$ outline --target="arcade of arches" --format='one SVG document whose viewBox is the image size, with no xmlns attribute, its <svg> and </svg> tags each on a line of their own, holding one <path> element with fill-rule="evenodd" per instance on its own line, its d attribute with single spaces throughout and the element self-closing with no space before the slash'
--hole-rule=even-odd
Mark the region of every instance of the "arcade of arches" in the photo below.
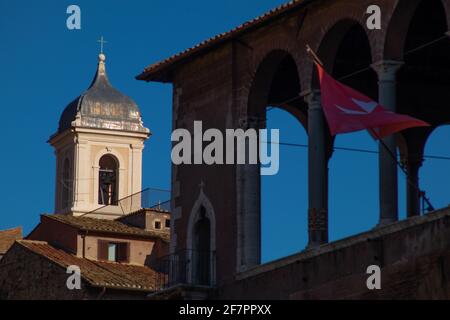
<svg viewBox="0 0 450 320">
<path fill-rule="evenodd" d="M 337 79 L 372 98 L 391 110 L 418 118 L 430 123 L 432 127 L 409 129 L 383 140 L 391 152 L 379 146 L 379 227 L 398 221 L 398 168 L 389 153 L 398 154 L 412 181 L 417 182 L 428 138 L 435 128 L 450 123 L 450 109 L 442 101 L 450 101 L 450 40 L 449 36 L 450 0 L 317 0 L 312 1 L 295 1 L 251 22 L 246 26 L 206 42 L 177 56 L 147 68 L 138 78 L 145 81 L 172 82 L 174 86 L 173 118 L 175 127 L 192 130 L 193 120 L 202 120 L 205 128 L 266 128 L 267 107 L 272 106 L 288 112 L 303 126 L 308 135 L 308 226 L 309 248 L 315 248 L 328 242 L 328 169 L 336 140 L 330 135 L 322 111 L 319 86 L 312 62 L 305 50 L 307 44 L 319 55 L 328 71 Z M 198 196 L 200 179 L 205 182 L 203 191 L 214 207 L 216 223 L 221 234 L 216 239 L 217 273 L 218 281 L 227 279 L 233 274 L 251 269 L 261 263 L 261 179 L 258 165 L 239 165 L 235 166 L 173 166 L 172 171 L 172 250 L 186 248 L 190 212 Z M 365 13 L 368 5 L 380 5 L 383 16 L 381 30 L 366 29 Z M 417 189 L 406 183 L 407 217 L 420 216 L 420 197 Z"/>
</svg>

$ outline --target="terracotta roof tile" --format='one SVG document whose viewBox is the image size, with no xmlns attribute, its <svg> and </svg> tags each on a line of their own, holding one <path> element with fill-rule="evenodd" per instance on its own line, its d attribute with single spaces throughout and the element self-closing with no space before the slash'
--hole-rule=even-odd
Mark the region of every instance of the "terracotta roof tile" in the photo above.
<svg viewBox="0 0 450 320">
<path fill-rule="evenodd" d="M 121 222 L 114 220 L 99 219 L 95 218 L 83 217 L 78 217 L 69 215 L 55 214 L 51 215 L 47 214 L 42 216 L 70 225 L 81 230 L 101 232 L 125 235 L 130 235 L 142 237 L 157 238 L 167 241 L 169 240 L 169 235 L 162 232 L 150 231 L 130 226 Z"/>
<path fill-rule="evenodd" d="M 0 231 L 0 254 L 4 254 L 12 246 L 15 241 L 15 240 L 22 239 L 22 228 L 20 227 L 19 227 L 11 229 L 5 230 Z"/>
<path fill-rule="evenodd" d="M 70 265 L 75 265 L 80 267 L 81 273 L 81 277 L 92 286 L 131 290 L 154 291 L 158 273 L 149 267 L 134 265 L 99 261 L 95 261 L 83 258 L 77 257 L 62 250 L 50 246 L 47 242 L 27 240 L 18 240 L 18 244 L 66 269 Z"/>
<path fill-rule="evenodd" d="M 170 66 L 204 50 L 231 39 L 238 35 L 239 35 L 248 30 L 259 26 L 268 21 L 301 5 L 303 5 L 316 0 L 292 0 L 273 9 L 249 21 L 244 23 L 233 29 L 227 32 L 222 33 L 208 39 L 196 45 L 159 62 L 153 64 L 145 68 L 143 72 L 135 78 L 139 80 L 154 81 L 168 82 L 167 76 L 162 75 Z"/>
</svg>

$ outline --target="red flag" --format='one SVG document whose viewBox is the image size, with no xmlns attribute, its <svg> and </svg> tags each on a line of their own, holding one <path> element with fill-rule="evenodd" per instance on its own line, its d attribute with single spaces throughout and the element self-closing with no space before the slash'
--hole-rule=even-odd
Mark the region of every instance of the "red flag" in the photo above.
<svg viewBox="0 0 450 320">
<path fill-rule="evenodd" d="M 318 69 L 321 91 L 322 106 L 331 132 L 333 136 L 339 133 L 345 133 L 367 129 L 375 139 L 383 138 L 401 130 L 413 127 L 431 126 L 425 122 L 406 115 L 397 114 L 388 110 L 384 107 L 364 95 L 332 78 L 320 65 L 316 63 Z"/>
</svg>

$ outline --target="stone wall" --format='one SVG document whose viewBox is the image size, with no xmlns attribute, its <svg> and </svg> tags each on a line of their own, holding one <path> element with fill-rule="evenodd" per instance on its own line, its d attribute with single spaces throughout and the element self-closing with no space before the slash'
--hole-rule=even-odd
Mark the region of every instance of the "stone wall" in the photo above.
<svg viewBox="0 0 450 320">
<path fill-rule="evenodd" d="M 427 215 L 409 219 L 382 228 L 378 228 L 362 234 L 322 246 L 318 250 L 304 252 L 263 265 L 237 275 L 235 280 L 217 290 L 217 298 L 224 299 L 374 299 L 450 299 L 450 207 Z M 381 269 L 381 290 L 368 290 L 366 284 L 368 278 L 367 269 L 369 265 L 378 265 Z"/>
</svg>

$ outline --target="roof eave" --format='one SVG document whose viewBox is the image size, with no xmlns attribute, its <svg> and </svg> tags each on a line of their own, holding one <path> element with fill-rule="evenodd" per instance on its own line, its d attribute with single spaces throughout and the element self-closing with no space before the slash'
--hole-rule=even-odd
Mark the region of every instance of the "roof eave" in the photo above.
<svg viewBox="0 0 450 320">
<path fill-rule="evenodd" d="M 171 65 L 166 68 L 169 70 L 164 70 L 161 72 L 155 71 L 157 72 L 149 72 L 143 71 L 143 72 L 134 78 L 137 80 L 149 82 L 172 83 L 173 79 L 171 72 L 171 69 L 176 65 Z"/>
<path fill-rule="evenodd" d="M 149 235 L 121 232 L 117 231 L 103 230 L 92 229 L 86 228 L 81 228 L 81 227 L 77 229 L 83 232 L 89 232 L 92 236 L 92 234 L 103 235 L 120 236 L 126 238 L 135 238 L 151 240 L 157 240 L 168 241 L 164 237 L 156 234 L 149 234 Z"/>
<path fill-rule="evenodd" d="M 144 71 L 135 78 L 135 79 L 150 82 L 158 82 L 167 83 L 173 81 L 173 69 L 199 55 L 214 49 L 218 46 L 236 38 L 250 31 L 264 26 L 276 19 L 277 19 L 301 7 L 305 7 L 309 4 L 318 0 L 295 0 L 273 9 L 268 12 L 237 27 L 229 31 L 211 38 L 197 45 L 150 66 L 144 69 Z"/>
<path fill-rule="evenodd" d="M 41 216 L 63 224 L 73 228 L 81 232 L 88 232 L 91 234 L 100 234 L 105 235 L 120 236 L 126 238 L 135 238 L 151 240 L 160 240 L 166 242 L 170 242 L 163 235 L 155 234 L 144 234 L 128 232 L 124 232 L 111 230 L 101 230 L 93 228 L 88 228 L 81 226 L 75 224 L 68 221 L 64 221 L 56 218 L 54 215 L 46 214 L 42 214 Z"/>
<path fill-rule="evenodd" d="M 103 288 L 114 290 L 130 291 L 137 292 L 144 292 L 151 293 L 156 291 L 155 289 L 147 288 L 132 287 L 124 286 L 105 284 L 99 283 L 89 282 L 90 287 Z"/>
</svg>

